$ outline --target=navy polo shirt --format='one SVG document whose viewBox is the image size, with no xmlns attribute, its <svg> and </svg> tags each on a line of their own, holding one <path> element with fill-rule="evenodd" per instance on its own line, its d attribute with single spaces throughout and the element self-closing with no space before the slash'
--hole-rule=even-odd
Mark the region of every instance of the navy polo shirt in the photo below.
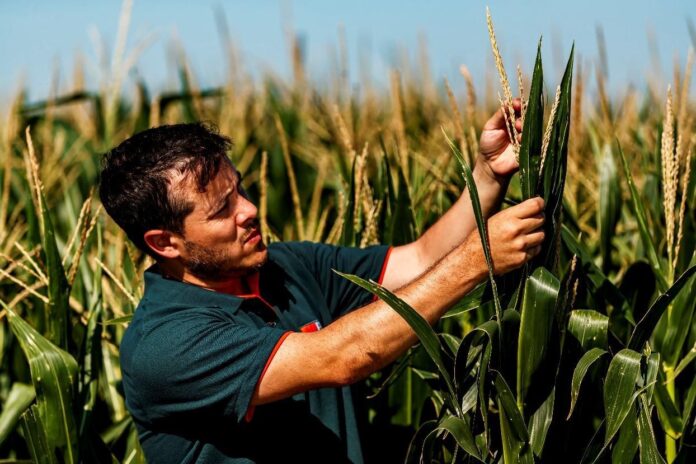
<svg viewBox="0 0 696 464">
<path fill-rule="evenodd" d="M 347 312 L 373 301 L 370 294 L 334 273 L 332 269 L 379 281 L 382 277 L 390 247 L 376 246 L 363 249 L 339 247 L 308 242 L 286 242 L 268 245 L 268 262 L 259 271 L 260 296 L 239 297 L 212 291 L 163 277 L 154 266 L 145 272 L 145 293 L 121 342 L 120 355 L 126 403 L 137 427 L 141 444 L 150 463 L 168 463 L 362 462 L 362 454 L 350 387 L 318 389 L 299 394 L 287 399 L 250 408 L 249 404 L 258 381 L 276 350 L 289 332 L 318 330 Z"/>
</svg>

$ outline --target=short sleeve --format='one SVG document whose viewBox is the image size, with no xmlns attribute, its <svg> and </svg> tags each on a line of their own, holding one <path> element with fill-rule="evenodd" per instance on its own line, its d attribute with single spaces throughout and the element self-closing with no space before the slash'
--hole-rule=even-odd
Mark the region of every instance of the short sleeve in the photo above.
<svg viewBox="0 0 696 464">
<path fill-rule="evenodd" d="M 328 308 L 335 319 L 350 311 L 373 301 L 372 294 L 337 274 L 333 270 L 354 275 L 381 283 L 391 247 L 380 245 L 363 248 L 344 247 L 308 242 L 299 242 L 298 250 L 312 273 L 316 276 L 318 282 L 326 298 Z"/>
<path fill-rule="evenodd" d="M 191 311 L 188 315 L 176 314 L 177 318 L 164 321 L 142 338 L 133 357 L 128 377 L 132 384 L 130 390 L 137 391 L 138 401 L 145 405 L 147 420 L 151 423 L 165 423 L 169 420 L 193 420 L 224 416 L 238 422 L 242 421 L 249 407 L 252 395 L 268 361 L 284 338 L 285 330 L 269 326 L 255 327 L 238 323 L 216 313 L 216 309 Z"/>
</svg>

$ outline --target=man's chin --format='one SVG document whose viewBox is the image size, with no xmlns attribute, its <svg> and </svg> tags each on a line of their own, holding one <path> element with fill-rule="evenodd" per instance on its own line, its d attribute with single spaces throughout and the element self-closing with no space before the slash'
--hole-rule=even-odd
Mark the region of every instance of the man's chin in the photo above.
<svg viewBox="0 0 696 464">
<path fill-rule="evenodd" d="M 265 246 L 246 258 L 243 262 L 233 267 L 227 268 L 223 266 L 219 266 L 215 268 L 209 267 L 188 267 L 187 271 L 200 279 L 215 282 L 224 282 L 236 278 L 246 277 L 259 271 L 265 265 L 268 260 L 268 252 Z"/>
</svg>

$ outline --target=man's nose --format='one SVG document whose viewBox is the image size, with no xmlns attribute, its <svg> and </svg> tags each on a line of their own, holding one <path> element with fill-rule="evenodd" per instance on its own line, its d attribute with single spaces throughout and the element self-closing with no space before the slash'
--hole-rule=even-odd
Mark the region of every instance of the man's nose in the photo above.
<svg viewBox="0 0 696 464">
<path fill-rule="evenodd" d="M 258 211 L 257 207 L 249 200 L 245 196 L 239 195 L 238 211 L 236 216 L 238 224 L 243 227 L 248 225 L 249 221 L 255 221 L 257 217 Z"/>
</svg>

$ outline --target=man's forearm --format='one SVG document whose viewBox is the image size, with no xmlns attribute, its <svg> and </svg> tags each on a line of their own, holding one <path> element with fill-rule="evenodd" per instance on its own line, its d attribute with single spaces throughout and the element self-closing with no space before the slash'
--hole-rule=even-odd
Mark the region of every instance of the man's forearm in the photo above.
<svg viewBox="0 0 696 464">
<path fill-rule="evenodd" d="M 336 352 L 341 354 L 340 363 L 349 375 L 346 384 L 358 380 L 394 361 L 416 342 L 416 335 L 404 319 L 385 303 L 380 300 L 348 314 L 330 325 L 323 331 L 326 338 L 336 345 Z M 407 303 L 432 325 L 455 303 L 485 278 L 487 272 L 480 253 L 476 253 L 469 243 L 464 243 L 446 255 L 428 272 L 396 291 L 396 295 Z"/>
</svg>

